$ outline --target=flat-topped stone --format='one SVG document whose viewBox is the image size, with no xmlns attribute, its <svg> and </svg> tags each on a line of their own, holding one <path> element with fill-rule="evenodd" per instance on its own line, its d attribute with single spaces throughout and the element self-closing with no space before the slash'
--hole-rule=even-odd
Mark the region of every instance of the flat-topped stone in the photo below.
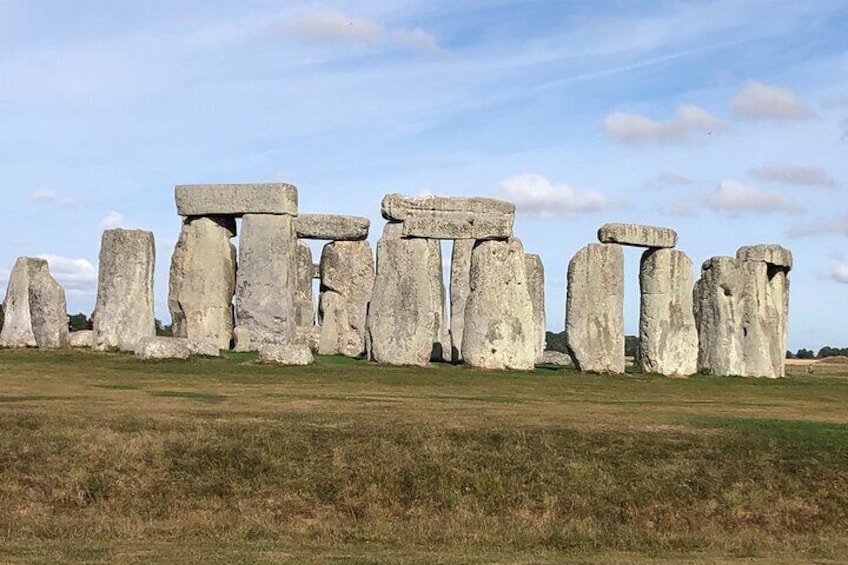
<svg viewBox="0 0 848 565">
<path fill-rule="evenodd" d="M 240 217 L 245 214 L 254 214 L 297 215 L 298 195 L 296 186 L 284 183 L 253 183 L 249 184 L 221 184 L 177 185 L 175 189 L 175 199 L 178 214 L 182 216 L 197 216 L 224 215 Z"/>
<path fill-rule="evenodd" d="M 413 237 L 435 239 L 469 239 L 473 240 L 506 239 L 512 236 L 514 219 L 513 214 L 486 214 L 471 212 L 416 211 L 403 222 L 403 237 Z"/>
<path fill-rule="evenodd" d="M 298 238 L 337 241 L 353 241 L 364 240 L 369 236 L 370 220 L 364 217 L 326 214 L 305 214 L 298 216 L 295 222 L 295 230 Z"/>
<path fill-rule="evenodd" d="M 736 253 L 736 258 L 748 261 L 761 261 L 773 266 L 791 269 L 793 264 L 792 252 L 788 249 L 776 244 L 757 244 L 759 245 L 744 246 L 739 248 Z"/>
<path fill-rule="evenodd" d="M 312 364 L 315 361 L 310 347 L 305 345 L 281 344 L 265 344 L 260 347 L 258 353 L 258 362 L 266 364 L 289 366 L 304 366 Z"/>
<path fill-rule="evenodd" d="M 677 240 L 677 234 L 675 230 L 668 228 L 657 227 L 635 224 L 609 223 L 602 226 L 598 231 L 598 238 L 601 243 L 615 243 L 625 245 L 652 248 L 672 248 L 676 246 Z"/>
<path fill-rule="evenodd" d="M 135 356 L 141 359 L 147 360 L 158 359 L 186 359 L 190 356 L 191 352 L 189 348 L 189 339 L 183 338 L 149 336 L 140 339 L 134 349 Z"/>
<path fill-rule="evenodd" d="M 420 197 L 411 197 L 396 193 L 385 195 L 381 205 L 381 213 L 386 220 L 403 221 L 415 216 L 419 212 L 426 211 L 449 212 L 467 212 L 479 214 L 508 215 L 514 215 L 515 211 L 514 204 L 496 199 L 479 197 L 424 196 Z"/>
</svg>

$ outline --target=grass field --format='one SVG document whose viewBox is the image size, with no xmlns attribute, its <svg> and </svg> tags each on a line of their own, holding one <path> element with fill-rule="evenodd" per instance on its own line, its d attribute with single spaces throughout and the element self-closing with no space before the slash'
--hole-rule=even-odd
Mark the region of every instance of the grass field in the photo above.
<svg viewBox="0 0 848 565">
<path fill-rule="evenodd" d="M 461 367 L 395 368 L 325 357 L 308 368 L 272 368 L 245 363 L 250 357 L 147 363 L 116 353 L 17 351 L 0 350 L 0 563 L 251 563 L 302 562 L 384 563 L 741 562 L 751 563 L 844 562 L 848 550 L 848 364 L 809 375 L 798 365 L 799 374 L 778 381 L 703 377 L 672 379 L 635 375 L 612 377 L 544 369 L 529 374 L 480 372 Z"/>
</svg>

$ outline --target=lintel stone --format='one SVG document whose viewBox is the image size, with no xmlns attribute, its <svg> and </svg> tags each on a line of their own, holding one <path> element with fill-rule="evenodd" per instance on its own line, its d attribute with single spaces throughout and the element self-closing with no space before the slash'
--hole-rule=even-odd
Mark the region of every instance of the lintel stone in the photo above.
<svg viewBox="0 0 848 565">
<path fill-rule="evenodd" d="M 598 238 L 601 243 L 615 243 L 623 245 L 651 248 L 672 248 L 676 246 L 677 240 L 677 234 L 675 230 L 669 228 L 657 227 L 635 224 L 609 223 L 602 226 L 598 231 Z"/>
<path fill-rule="evenodd" d="M 298 216 L 295 222 L 295 228 L 298 238 L 337 241 L 355 241 L 367 239 L 371 220 L 363 217 L 325 214 L 306 214 Z"/>
<path fill-rule="evenodd" d="M 252 183 L 250 184 L 223 184 L 177 185 L 175 189 L 175 199 L 178 214 L 182 216 L 200 216 L 219 215 L 240 217 L 245 214 L 268 214 L 297 216 L 298 196 L 296 186 L 284 183 Z"/>
<path fill-rule="evenodd" d="M 781 267 L 787 269 L 791 269 L 793 264 L 792 252 L 788 249 L 776 244 L 759 244 L 757 245 L 745 246 L 741 247 L 737 250 L 736 257 L 743 260 L 764 262 L 772 266 Z"/>
</svg>

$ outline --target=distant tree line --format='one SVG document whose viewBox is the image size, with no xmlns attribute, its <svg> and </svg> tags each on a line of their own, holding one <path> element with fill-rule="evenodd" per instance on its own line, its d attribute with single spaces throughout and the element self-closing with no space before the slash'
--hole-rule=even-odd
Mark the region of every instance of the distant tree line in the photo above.
<svg viewBox="0 0 848 565">
<path fill-rule="evenodd" d="M 546 349 L 564 353 L 568 353 L 565 331 L 557 333 L 546 331 Z M 638 353 L 639 343 L 639 338 L 636 336 L 625 336 L 625 356 L 630 357 L 636 357 Z"/>
<path fill-rule="evenodd" d="M 842 356 L 848 356 L 848 347 L 840 348 L 829 346 L 823 347 L 816 353 L 809 349 L 799 349 L 795 354 L 787 350 L 787 359 L 821 359 L 829 357 Z"/>
</svg>

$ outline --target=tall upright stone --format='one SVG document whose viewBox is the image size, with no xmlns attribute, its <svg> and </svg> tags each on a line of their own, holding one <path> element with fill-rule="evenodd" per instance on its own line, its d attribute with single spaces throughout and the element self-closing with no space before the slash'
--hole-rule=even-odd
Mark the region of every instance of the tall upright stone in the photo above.
<svg viewBox="0 0 848 565">
<path fill-rule="evenodd" d="M 452 251 L 450 285 L 450 326 L 451 348 L 451 361 L 459 364 L 462 360 L 461 352 L 464 328 L 466 304 L 470 290 L 470 275 L 471 255 L 476 240 L 464 239 L 454 240 Z"/>
<path fill-rule="evenodd" d="M 643 372 L 672 376 L 688 376 L 697 372 L 698 347 L 698 335 L 694 319 L 692 289 L 693 285 L 693 268 L 691 260 L 681 251 L 663 248 L 646 250 L 642 256 L 640 266 L 640 322 L 639 361 Z"/>
<path fill-rule="evenodd" d="M 465 319 L 462 343 L 462 357 L 464 362 L 474 367 L 490 369 L 500 369 L 533 370 L 538 353 L 538 341 L 534 318 L 533 306 L 528 285 L 525 256 L 521 242 L 516 237 L 505 241 L 490 240 L 476 242 L 472 252 L 469 283 L 470 289 L 465 310 Z"/>
<path fill-rule="evenodd" d="M 33 332 L 29 298 L 29 289 L 33 276 L 42 264 L 46 265 L 46 261 L 42 259 L 24 257 L 20 257 L 16 261 L 10 275 L 4 302 L 4 321 L 0 336 L 0 347 L 33 347 L 37 345 Z"/>
<path fill-rule="evenodd" d="M 314 267 L 311 248 L 306 242 L 298 240 L 297 245 L 297 260 L 296 275 L 297 279 L 295 291 L 294 306 L 295 304 L 295 322 L 297 327 L 310 327 L 314 325 L 315 319 L 315 307 L 313 291 L 313 275 Z"/>
<path fill-rule="evenodd" d="M 566 324 L 566 338 L 571 356 L 578 369 L 585 372 L 610 373 L 625 373 L 623 307 L 623 253 L 620 245 L 591 243 L 578 251 L 569 263 L 567 279 Z"/>
<path fill-rule="evenodd" d="M 172 319 L 174 337 L 187 338 L 192 341 L 212 344 L 219 349 L 229 349 L 233 327 L 233 302 L 236 267 L 230 239 L 236 235 L 235 218 L 222 216 L 206 217 L 189 217 L 184 220 L 180 235 L 173 252 L 170 273 L 168 304 Z"/>
<path fill-rule="evenodd" d="M 251 347 L 257 347 L 266 344 L 292 344 L 296 333 L 294 300 L 297 272 L 297 247 L 292 215 L 244 214 L 239 243 L 239 264 L 236 287 L 236 324 L 250 332 Z"/>
<path fill-rule="evenodd" d="M 365 351 L 365 336 L 368 305 L 374 284 L 374 261 L 370 245 L 367 241 L 338 241 L 327 244 L 323 249 L 320 263 L 321 281 L 321 291 L 319 305 L 319 314 L 321 321 L 321 331 L 318 349 L 320 355 L 334 355 L 338 354 L 353 357 L 361 356 Z"/>
<path fill-rule="evenodd" d="M 70 347 L 69 326 L 65 291 L 62 287 L 49 273 L 47 261 L 36 267 L 31 279 L 29 289 L 29 300 L 33 334 L 38 348 L 54 349 Z"/>
<path fill-rule="evenodd" d="M 155 258 L 154 236 L 150 231 L 115 229 L 103 231 L 99 261 L 99 279 L 94 321 L 94 348 L 101 350 L 114 347 L 124 351 L 133 351 L 140 338 L 155 336 L 153 280 Z"/>
<path fill-rule="evenodd" d="M 533 324 L 537 348 L 536 362 L 540 364 L 545 350 L 546 340 L 545 290 L 545 280 L 544 267 L 540 256 L 536 254 L 526 254 L 525 256 L 528 291 L 529 291 L 533 308 Z"/>
</svg>

